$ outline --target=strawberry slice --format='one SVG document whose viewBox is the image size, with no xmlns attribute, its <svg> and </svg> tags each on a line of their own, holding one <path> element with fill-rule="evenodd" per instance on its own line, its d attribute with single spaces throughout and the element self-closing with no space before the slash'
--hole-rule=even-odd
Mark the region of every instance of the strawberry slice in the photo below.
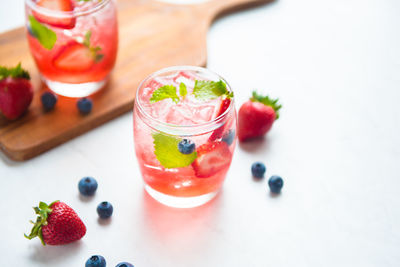
<svg viewBox="0 0 400 267">
<path fill-rule="evenodd" d="M 60 50 L 53 60 L 53 63 L 55 67 L 61 70 L 71 72 L 80 72 L 89 70 L 93 66 L 95 62 L 91 53 L 90 49 L 84 45 L 80 43 L 74 41 L 69 43 Z"/>
<path fill-rule="evenodd" d="M 68 29 L 74 28 L 76 20 L 71 13 L 71 16 L 60 17 L 48 15 L 34 11 L 33 10 L 33 15 L 38 21 L 57 27 Z M 40 0 L 35 3 L 39 6 L 50 10 L 68 12 L 74 10 L 74 6 L 72 0 Z"/>
<path fill-rule="evenodd" d="M 223 134 L 225 129 L 226 123 L 225 124 L 215 130 L 214 131 L 209 138 L 208 142 L 209 141 L 212 142 L 218 139 L 222 138 Z M 224 113 L 229 107 L 231 103 L 231 99 L 229 98 L 225 98 L 221 103 L 217 116 L 218 117 Z"/>
<path fill-rule="evenodd" d="M 202 178 L 206 178 L 211 176 L 226 168 L 228 168 L 230 164 L 232 156 L 228 146 L 225 142 L 214 142 L 210 143 L 206 143 L 201 146 L 197 149 L 197 156 L 196 160 L 192 164 L 193 168 L 197 177 Z"/>
</svg>

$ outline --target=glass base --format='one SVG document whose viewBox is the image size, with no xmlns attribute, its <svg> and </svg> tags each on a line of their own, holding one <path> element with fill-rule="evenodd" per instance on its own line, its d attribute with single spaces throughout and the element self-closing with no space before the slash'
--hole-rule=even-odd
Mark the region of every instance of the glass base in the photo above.
<svg viewBox="0 0 400 267">
<path fill-rule="evenodd" d="M 145 184 L 145 188 L 149 195 L 159 202 L 167 206 L 178 208 L 191 208 L 203 205 L 215 197 L 218 193 L 218 191 L 209 193 L 202 195 L 194 197 L 177 197 L 158 192 L 149 186 Z"/>
<path fill-rule="evenodd" d="M 65 96 L 68 97 L 77 97 L 75 98 L 85 97 L 90 95 L 96 92 L 105 86 L 107 79 L 105 79 L 101 81 L 75 84 L 71 83 L 65 83 L 54 81 L 47 79 L 43 76 L 42 79 L 47 86 L 54 92 L 59 95 Z"/>
</svg>

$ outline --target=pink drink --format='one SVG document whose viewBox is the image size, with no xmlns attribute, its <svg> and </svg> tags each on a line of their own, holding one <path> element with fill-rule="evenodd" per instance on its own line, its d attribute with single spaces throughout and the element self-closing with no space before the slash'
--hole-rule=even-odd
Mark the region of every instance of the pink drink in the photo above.
<svg viewBox="0 0 400 267">
<path fill-rule="evenodd" d="M 108 76 L 115 64 L 118 44 L 118 31 L 116 13 L 116 8 L 114 0 L 92 0 L 88 1 L 68 0 L 26 0 L 26 17 L 28 33 L 27 34 L 29 46 L 33 57 L 44 81 L 50 89 L 61 95 L 73 97 L 83 97 L 95 92 L 105 85 Z"/>
<path fill-rule="evenodd" d="M 224 81 L 219 76 L 204 68 L 190 67 L 171 67 L 155 73 L 142 82 L 137 92 L 134 113 L 134 133 L 136 154 L 145 184 L 145 188 L 154 198 L 167 205 L 179 207 L 190 207 L 200 205 L 214 197 L 222 185 L 230 165 L 235 146 L 236 114 L 233 101 L 233 97 L 228 100 L 225 96 L 220 96 L 213 99 L 200 100 L 192 93 L 196 81 Z M 185 84 L 188 93 L 183 97 L 178 95 L 180 100 L 176 103 L 170 98 L 152 103 L 150 100 L 156 90 L 166 85 L 175 86 L 178 92 L 181 83 Z M 195 144 L 195 150 L 186 158 L 181 158 L 178 143 L 185 139 Z M 228 86 L 226 91 L 231 92 Z M 164 157 L 164 153 L 169 155 Z"/>
</svg>

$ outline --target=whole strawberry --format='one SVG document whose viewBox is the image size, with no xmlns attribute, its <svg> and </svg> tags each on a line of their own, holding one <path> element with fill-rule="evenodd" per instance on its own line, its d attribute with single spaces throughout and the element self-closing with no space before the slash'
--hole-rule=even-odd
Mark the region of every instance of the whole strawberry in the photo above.
<svg viewBox="0 0 400 267">
<path fill-rule="evenodd" d="M 35 223 L 31 221 L 34 225 L 29 236 L 25 235 L 26 238 L 31 239 L 39 237 L 43 245 L 63 245 L 80 239 L 86 234 L 86 228 L 85 226 L 74 210 L 64 203 L 59 201 L 55 201 L 49 205 L 43 202 L 39 202 L 39 207 L 34 207 L 35 213 L 38 215 Z"/>
<path fill-rule="evenodd" d="M 8 68 L 0 66 L 0 112 L 7 118 L 11 120 L 17 119 L 19 117 L 26 111 L 32 101 L 33 95 L 33 91 L 32 86 L 30 82 L 30 77 L 28 72 L 21 68 L 21 64 L 19 64 L 14 68 Z"/>
<path fill-rule="evenodd" d="M 278 99 L 272 99 L 267 96 L 263 96 L 259 95 L 254 91 L 252 98 L 243 104 L 240 109 L 238 115 L 238 137 L 239 141 L 245 141 L 254 138 L 264 136 L 271 128 L 275 120 L 279 119 L 279 110 L 282 106 L 278 103 Z"/>
</svg>

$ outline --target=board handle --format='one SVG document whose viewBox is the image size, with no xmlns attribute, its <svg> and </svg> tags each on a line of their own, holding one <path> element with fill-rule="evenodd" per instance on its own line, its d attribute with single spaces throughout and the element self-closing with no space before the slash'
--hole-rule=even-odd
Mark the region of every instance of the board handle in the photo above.
<svg viewBox="0 0 400 267">
<path fill-rule="evenodd" d="M 275 1 L 276 0 L 210 0 L 200 4 L 199 5 L 199 6 L 203 11 L 209 15 L 211 20 L 213 20 L 218 17 L 222 15 L 246 8 L 259 5 L 264 4 Z"/>
</svg>

